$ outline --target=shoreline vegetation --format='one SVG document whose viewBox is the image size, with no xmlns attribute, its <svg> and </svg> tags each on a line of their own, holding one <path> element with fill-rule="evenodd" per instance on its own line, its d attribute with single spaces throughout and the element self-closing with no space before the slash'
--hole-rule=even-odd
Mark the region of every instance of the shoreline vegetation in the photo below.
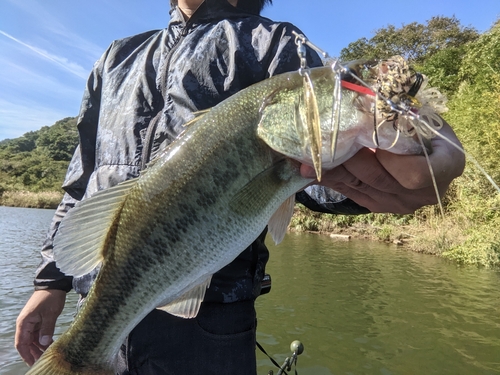
<svg viewBox="0 0 500 375">
<path fill-rule="evenodd" d="M 63 196 L 63 192 L 51 191 L 38 192 L 22 191 L 7 191 L 0 195 L 0 206 L 4 206 L 24 208 L 52 209 L 56 209 Z"/>
<path fill-rule="evenodd" d="M 449 200 L 450 196 L 455 195 L 462 184 L 455 180 L 446 196 L 445 200 L 446 208 L 444 219 L 437 206 L 427 206 L 410 215 L 378 214 L 354 215 L 335 215 L 313 212 L 297 203 L 289 228 L 289 232 L 304 232 L 330 236 L 334 240 L 346 241 L 352 239 L 385 242 L 400 246 L 407 250 L 442 257 L 463 264 L 491 268 L 500 266 L 500 240 L 495 240 L 500 219 L 492 220 L 486 209 L 489 203 L 496 216 L 500 208 L 499 201 L 494 195 L 491 202 L 480 201 L 469 205 L 472 211 L 456 211 Z M 3 192 L 0 198 L 0 206 L 6 206 L 27 208 L 56 209 L 63 195 L 62 191 L 37 192 L 21 191 Z M 463 205 L 459 200 L 455 200 L 455 204 Z M 481 212 L 482 219 L 476 215 Z M 476 203 L 484 208 L 477 207 Z"/>
<path fill-rule="evenodd" d="M 500 19 L 485 33 L 461 25 L 457 18 L 433 17 L 425 24 L 413 23 L 397 27 L 391 25 L 377 30 L 371 39 L 362 38 L 350 44 L 341 51 L 340 60 L 345 61 L 367 58 L 383 59 L 395 55 L 403 55 L 413 68 L 429 77 L 429 85 L 436 88 L 448 97 L 448 111 L 442 116 L 453 128 L 468 154 L 473 156 L 494 181 L 500 181 L 500 90 Z M 453 182 L 442 201 L 444 212 L 443 218 L 436 206 L 425 207 L 410 215 L 371 214 L 354 216 L 318 214 L 298 205 L 290 227 L 290 231 L 297 231 L 333 234 L 340 239 L 349 237 L 392 242 L 411 250 L 443 257 L 461 264 L 470 264 L 486 267 L 500 267 L 500 194 L 469 159 L 464 174 Z M 61 183 L 78 141 L 76 118 L 67 118 L 35 131 L 29 132 L 18 138 L 0 141 L 0 205 L 23 207 L 56 208 L 62 196 Z"/>
<path fill-rule="evenodd" d="M 299 232 L 310 232 L 328 235 L 335 240 L 361 239 L 395 244 L 407 250 L 441 257 L 462 265 L 474 265 L 487 268 L 500 268 L 500 238 L 498 231 L 500 220 L 498 212 L 500 208 L 500 200 L 493 192 L 491 200 L 479 198 L 467 204 L 463 201 L 457 200 L 445 207 L 444 218 L 440 212 L 438 206 L 426 206 L 409 215 L 379 214 L 372 214 L 353 216 L 324 214 L 313 212 L 302 206 L 297 205 L 289 230 Z M 451 196 L 459 182 L 454 182 L 446 196 Z"/>
</svg>

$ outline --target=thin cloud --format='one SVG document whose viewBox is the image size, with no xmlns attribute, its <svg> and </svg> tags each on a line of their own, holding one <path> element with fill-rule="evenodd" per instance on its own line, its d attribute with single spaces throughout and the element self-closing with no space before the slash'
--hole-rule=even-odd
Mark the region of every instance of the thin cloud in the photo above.
<svg viewBox="0 0 500 375">
<path fill-rule="evenodd" d="M 0 34 L 17 43 L 27 48 L 38 55 L 43 57 L 48 60 L 62 68 L 79 77 L 86 80 L 88 74 L 86 70 L 78 64 L 70 62 L 67 58 L 58 56 L 50 53 L 41 49 L 28 44 L 1 30 L 0 29 Z"/>
<path fill-rule="evenodd" d="M 80 52 L 81 55 L 92 64 L 101 56 L 105 49 L 72 32 L 63 26 L 55 22 L 52 24 L 46 26 L 46 30 L 54 35 L 59 38 L 60 42 Z"/>
<path fill-rule="evenodd" d="M 49 11 L 46 11 L 51 8 L 38 1 L 28 0 L 19 1 L 17 0 L 2 0 L 8 2 L 26 14 L 24 18 L 28 19 L 33 18 L 32 22 L 36 27 L 41 35 L 50 35 L 50 39 L 57 38 L 58 44 L 69 46 L 74 52 L 78 51 L 84 59 L 88 59 L 91 65 L 100 57 L 107 45 L 101 46 L 94 43 L 74 33 L 62 24 L 63 23 Z"/>
</svg>

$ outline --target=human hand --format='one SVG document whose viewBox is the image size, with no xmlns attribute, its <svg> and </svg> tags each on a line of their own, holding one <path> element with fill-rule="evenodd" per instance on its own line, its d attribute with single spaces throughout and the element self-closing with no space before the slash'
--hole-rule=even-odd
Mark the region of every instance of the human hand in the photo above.
<svg viewBox="0 0 500 375">
<path fill-rule="evenodd" d="M 320 184 L 331 188 L 343 194 L 373 212 L 384 212 L 400 214 L 411 213 L 423 206 L 437 203 L 437 197 L 434 189 L 431 175 L 426 158 L 422 155 L 397 155 L 387 151 L 378 149 L 374 151 L 370 149 L 364 148 L 346 162 L 323 175 Z M 465 164 L 465 156 L 441 137 L 436 137 L 431 140 L 433 151 L 429 158 L 430 164 L 434 173 L 440 196 L 443 196 L 452 180 L 462 174 Z M 442 136 L 446 137 L 456 144 L 461 145 L 449 125 L 445 123 L 440 132 Z M 315 178 L 314 168 L 306 165 L 301 165 L 301 173 L 305 178 Z"/>
<path fill-rule="evenodd" d="M 31 367 L 53 341 L 53 337 L 56 321 L 64 307 L 67 292 L 59 290 L 39 290 L 34 292 L 18 316 L 16 323 L 15 346 L 23 360 Z"/>
</svg>

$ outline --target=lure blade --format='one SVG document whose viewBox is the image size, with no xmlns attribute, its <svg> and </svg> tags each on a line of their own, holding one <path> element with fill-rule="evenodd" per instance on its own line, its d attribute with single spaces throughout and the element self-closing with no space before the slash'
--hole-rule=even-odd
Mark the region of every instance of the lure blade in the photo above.
<svg viewBox="0 0 500 375">
<path fill-rule="evenodd" d="M 312 162 L 319 182 L 321 179 L 322 168 L 321 163 L 321 146 L 322 148 L 321 131 L 320 118 L 316 96 L 314 91 L 314 87 L 308 72 L 306 71 L 303 75 L 304 97 L 305 101 L 306 121 L 307 130 L 310 142 Z"/>
</svg>

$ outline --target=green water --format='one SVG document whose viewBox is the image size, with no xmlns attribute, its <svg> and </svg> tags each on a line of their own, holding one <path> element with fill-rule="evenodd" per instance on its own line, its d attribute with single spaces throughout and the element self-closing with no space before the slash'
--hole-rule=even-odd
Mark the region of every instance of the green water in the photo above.
<svg viewBox="0 0 500 375">
<path fill-rule="evenodd" d="M 460 267 L 438 258 L 413 253 L 383 244 L 367 242 L 336 242 L 326 236 L 303 234 L 289 234 L 280 246 L 271 248 L 271 257 L 268 269 L 273 278 L 272 292 L 258 299 L 258 340 L 280 364 L 290 353 L 288 345 L 297 338 L 303 342 L 306 351 L 298 358 L 298 375 L 354 374 L 500 374 L 500 271 Z M 0 207 L 0 312 L 0 375 L 23 375 L 27 369 L 12 346 L 16 317 L 32 290 L 32 277 L 40 258 L 38 252 L 54 211 Z M 72 319 L 76 297 L 72 294 L 56 332 L 62 332 Z M 268 358 L 258 353 L 258 375 L 265 375 L 274 367 Z"/>
<path fill-rule="evenodd" d="M 307 234 L 290 234 L 280 246 L 271 248 L 271 259 L 268 269 L 273 279 L 272 292 L 258 299 L 259 327 L 258 341 L 281 362 L 290 354 L 289 343 L 296 339 L 302 340 L 306 350 L 298 359 L 298 374 L 500 374 L 500 272 L 459 266 L 435 257 L 413 253 L 380 243 L 354 242 L 336 242 L 326 236 Z M 259 374 L 265 374 L 274 367 L 265 356 L 258 354 Z"/>
</svg>

